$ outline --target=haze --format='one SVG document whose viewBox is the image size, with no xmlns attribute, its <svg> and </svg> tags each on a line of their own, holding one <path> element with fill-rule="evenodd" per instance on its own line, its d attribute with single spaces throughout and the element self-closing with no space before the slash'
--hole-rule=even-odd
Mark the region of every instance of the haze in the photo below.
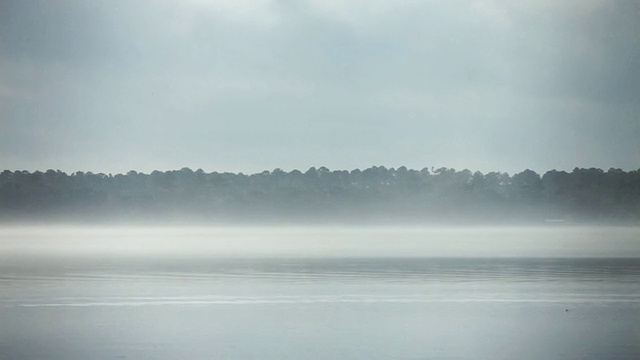
<svg viewBox="0 0 640 360">
<path fill-rule="evenodd" d="M 638 1 L 575 0 L 571 1 L 349 1 L 191 0 L 187 1 L 1 1 L 0 6 L 0 162 L 4 169 L 83 171 L 118 173 L 184 168 L 252 173 L 274 168 L 307 170 L 310 166 L 350 169 L 380 165 L 421 169 L 425 166 L 464 168 L 483 171 L 568 170 L 578 167 L 637 169 L 640 165 L 640 38 Z"/>
</svg>

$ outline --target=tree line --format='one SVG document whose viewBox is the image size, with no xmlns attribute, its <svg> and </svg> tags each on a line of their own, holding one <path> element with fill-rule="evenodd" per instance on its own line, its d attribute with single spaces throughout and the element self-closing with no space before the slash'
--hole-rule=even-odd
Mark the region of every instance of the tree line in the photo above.
<svg viewBox="0 0 640 360">
<path fill-rule="evenodd" d="M 115 175 L 80 171 L 70 174 L 56 170 L 30 172 L 5 170 L 0 175 L 0 218 L 7 220 L 46 219 L 133 219 L 166 220 L 173 219 L 214 221 L 239 220 L 325 220 L 348 221 L 354 219 L 425 221 L 430 220 L 488 221 L 492 222 L 515 221 L 605 221 L 640 222 L 640 170 L 626 172 L 619 169 L 576 168 L 571 172 L 551 170 L 542 176 L 531 170 L 525 170 L 512 176 L 502 172 L 481 173 L 447 168 L 414 170 L 403 166 L 396 169 L 375 166 L 364 170 L 330 170 L 324 167 L 286 172 L 280 169 L 253 174 L 194 171 L 188 168 L 147 174 L 134 171 Z"/>
</svg>

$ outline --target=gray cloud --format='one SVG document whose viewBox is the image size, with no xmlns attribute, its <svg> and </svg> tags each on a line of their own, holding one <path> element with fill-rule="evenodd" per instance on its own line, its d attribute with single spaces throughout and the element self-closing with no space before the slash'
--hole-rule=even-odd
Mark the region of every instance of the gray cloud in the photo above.
<svg viewBox="0 0 640 360">
<path fill-rule="evenodd" d="M 640 167 L 640 67 L 637 17 L 640 6 L 638 1 L 526 1 L 514 3 L 494 0 L 437 2 L 306 1 L 302 2 L 199 0 L 165 2 L 124 1 L 85 2 L 11 1 L 0 3 L 0 162 L 7 168 L 82 170 L 121 172 L 134 168 L 142 171 L 184 167 L 250 172 L 279 167 L 287 169 L 326 165 L 331 168 L 353 168 L 374 165 L 422 167 L 431 165 L 486 170 L 518 171 L 528 167 L 541 171 L 553 168 L 571 169 L 576 166 L 618 167 L 633 169 Z"/>
</svg>

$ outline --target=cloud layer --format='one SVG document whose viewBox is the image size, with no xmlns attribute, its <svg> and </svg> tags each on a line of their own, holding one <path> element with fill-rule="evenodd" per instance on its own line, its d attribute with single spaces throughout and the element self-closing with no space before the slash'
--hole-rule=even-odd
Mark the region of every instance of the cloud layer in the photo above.
<svg viewBox="0 0 640 360">
<path fill-rule="evenodd" d="M 591 167 L 636 169 L 640 167 L 640 14 L 638 1 L 420 1 L 259 1 L 239 0 L 135 1 L 4 1 L 0 6 L 0 164 L 10 169 L 124 172 L 189 167 L 208 170 L 253 172 L 272 168 L 305 169 L 313 165 L 349 169 L 374 165 L 421 167 L 427 166 L 514 171 L 531 168 L 541 171 L 553 168 Z"/>
</svg>

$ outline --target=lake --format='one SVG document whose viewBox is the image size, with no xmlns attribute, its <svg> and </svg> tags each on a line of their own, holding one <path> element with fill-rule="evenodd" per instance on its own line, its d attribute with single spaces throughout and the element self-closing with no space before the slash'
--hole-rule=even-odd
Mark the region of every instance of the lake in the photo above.
<svg viewBox="0 0 640 360">
<path fill-rule="evenodd" d="M 636 359 L 640 358 L 640 229 L 632 227 L 382 227 L 115 227 L 13 226 L 0 229 L 0 359 Z"/>
</svg>

